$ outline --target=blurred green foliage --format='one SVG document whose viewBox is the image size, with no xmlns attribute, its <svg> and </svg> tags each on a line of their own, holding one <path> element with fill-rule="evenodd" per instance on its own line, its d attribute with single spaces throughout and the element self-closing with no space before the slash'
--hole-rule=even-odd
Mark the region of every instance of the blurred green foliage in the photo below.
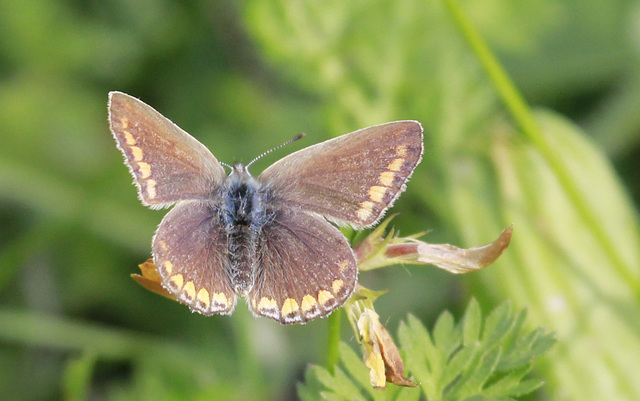
<svg viewBox="0 0 640 401">
<path fill-rule="evenodd" d="M 400 327 L 398 334 L 407 369 L 415 375 L 417 387 L 390 386 L 384 391 L 374 389 L 369 383 L 369 373 L 353 350 L 343 343 L 341 347 L 341 366 L 331 373 L 318 365 L 308 369 L 304 384 L 299 386 L 299 396 L 303 401 L 320 400 L 417 400 L 421 397 L 435 401 L 450 401 L 513 400 L 517 397 L 531 393 L 544 384 L 540 379 L 523 379 L 531 369 L 533 360 L 546 352 L 554 343 L 553 336 L 539 329 L 529 332 L 523 329 L 526 312 L 513 313 L 509 302 L 496 307 L 484 320 L 477 301 L 472 299 L 460 322 L 456 323 L 447 310 L 438 317 L 432 331 L 428 331 L 416 317 L 410 315 Z"/>
<path fill-rule="evenodd" d="M 149 254 L 151 237 L 163 213 L 142 208 L 105 122 L 107 91 L 120 90 L 141 98 L 206 144 L 221 161 L 247 160 L 303 131 L 309 137 L 255 164 L 254 175 L 286 152 L 363 127 L 397 119 L 419 119 L 425 127 L 425 159 L 393 211 L 401 213 L 394 223 L 404 234 L 429 229 L 428 241 L 475 247 L 490 241 L 506 226 L 514 222 L 514 242 L 498 264 L 468 277 L 452 277 L 435 269 L 395 268 L 363 274 L 361 280 L 371 288 L 392 290 L 375 305 L 392 328 L 410 312 L 424 322 L 432 321 L 445 306 L 459 313 L 472 293 L 488 306 L 510 298 L 517 308 L 528 307 L 531 324 L 556 332 L 559 343 L 535 373 L 547 383 L 536 396 L 556 400 L 640 399 L 640 384 L 634 379 L 640 365 L 640 243 L 638 232 L 640 129 L 639 7 L 636 2 L 583 0 L 463 1 L 462 8 L 489 43 L 526 99 L 543 110 L 534 114 L 543 142 L 561 163 L 551 164 L 540 147 L 521 134 L 452 18 L 440 1 L 208 1 L 138 0 L 94 1 L 0 0 L 0 368 L 0 400 L 119 399 L 293 399 L 307 363 L 323 363 L 327 320 L 291 327 L 252 317 L 241 304 L 232 317 L 205 318 L 140 288 L 128 277 Z M 559 180 L 558 167 L 567 174 Z"/>
</svg>

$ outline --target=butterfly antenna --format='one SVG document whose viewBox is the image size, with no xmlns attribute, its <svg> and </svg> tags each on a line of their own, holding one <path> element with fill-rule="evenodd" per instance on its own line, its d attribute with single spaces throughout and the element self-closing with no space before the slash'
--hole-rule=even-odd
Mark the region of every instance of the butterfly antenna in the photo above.
<svg viewBox="0 0 640 401">
<path fill-rule="evenodd" d="M 273 148 L 261 154 L 248 163 L 245 167 L 247 168 L 251 166 L 256 161 L 272 152 L 277 150 L 298 140 L 304 137 L 305 135 L 304 133 L 300 133 L 284 143 Z"/>
</svg>

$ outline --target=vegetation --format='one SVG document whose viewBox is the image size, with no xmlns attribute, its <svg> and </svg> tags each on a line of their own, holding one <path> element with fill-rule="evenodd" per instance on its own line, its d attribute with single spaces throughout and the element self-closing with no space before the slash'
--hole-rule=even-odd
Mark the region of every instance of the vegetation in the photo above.
<svg viewBox="0 0 640 401">
<path fill-rule="evenodd" d="M 4 0 L 0 2 L 0 362 L 0 399 L 201 400 L 341 399 L 350 394 L 366 399 L 467 399 L 640 400 L 640 383 L 636 379 L 640 358 L 640 232 L 638 223 L 640 127 L 637 111 L 640 99 L 637 47 L 638 5 L 625 1 L 544 0 L 504 1 L 336 1 L 90 1 Z M 303 131 L 308 137 L 255 163 L 254 175 L 287 152 L 367 126 L 399 119 L 419 119 L 425 128 L 425 157 L 393 211 L 396 233 L 429 232 L 421 240 L 469 248 L 487 244 L 513 223 L 513 243 L 493 266 L 461 277 L 423 266 L 387 267 L 361 273 L 360 282 L 370 289 L 390 291 L 375 302 L 376 310 L 405 360 L 405 376 L 421 385 L 414 389 L 390 385 L 384 392 L 367 387 L 367 373 L 356 338 L 343 318 L 337 368 L 327 365 L 327 332 L 335 333 L 335 320 L 321 319 L 302 326 L 281 326 L 267 319 L 256 319 L 240 304 L 232 317 L 202 317 L 137 285 L 130 277 L 149 256 L 152 233 L 165 212 L 141 207 L 106 122 L 106 99 L 109 90 L 119 90 L 143 99 L 207 145 L 220 161 L 247 160 Z M 445 374 L 459 352 L 478 344 L 474 358 Z M 551 346 L 551 332 L 557 341 L 548 354 L 534 360 Z M 460 378 L 475 378 L 472 387 Z"/>
</svg>

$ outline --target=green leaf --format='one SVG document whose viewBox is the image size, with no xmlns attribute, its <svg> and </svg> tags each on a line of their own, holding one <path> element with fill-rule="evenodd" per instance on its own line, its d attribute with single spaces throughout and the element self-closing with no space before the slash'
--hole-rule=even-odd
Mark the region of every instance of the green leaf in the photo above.
<svg viewBox="0 0 640 401">
<path fill-rule="evenodd" d="M 513 327 L 509 331 L 509 332 L 501 344 L 505 347 L 512 347 L 517 341 L 522 332 L 526 320 L 527 314 L 526 308 L 516 313 L 514 320 Z"/>
<path fill-rule="evenodd" d="M 298 385 L 298 396 L 305 401 L 320 400 L 369 400 L 374 401 L 397 400 L 418 400 L 421 391 L 415 388 L 401 387 L 389 384 L 386 390 L 381 391 L 373 388 L 370 384 L 368 378 L 368 371 L 361 359 L 347 344 L 340 343 L 341 368 L 337 366 L 333 374 L 323 367 L 315 366 L 309 367 L 305 374 L 305 383 Z"/>
<path fill-rule="evenodd" d="M 531 370 L 532 366 L 530 364 L 523 367 L 512 369 L 509 373 L 488 385 L 485 390 L 484 393 L 488 395 L 513 394 L 516 388 L 521 384 L 522 380 Z"/>
<path fill-rule="evenodd" d="M 515 320 L 510 316 L 511 308 L 510 303 L 503 303 L 488 315 L 485 325 L 484 332 L 482 338 L 483 345 L 488 348 L 491 348 L 508 335 L 510 331 L 514 328 Z"/>
<path fill-rule="evenodd" d="M 304 382 L 297 384 L 297 392 L 300 399 L 304 401 L 313 401 L 319 399 L 319 395 L 324 387 L 318 378 L 317 370 L 323 368 L 316 366 L 310 366 L 305 372 L 304 378 L 305 376 Z"/>
<path fill-rule="evenodd" d="M 513 349 L 507 349 L 504 357 L 498 369 L 500 370 L 516 368 L 528 362 L 531 357 L 533 357 L 533 353 L 531 349 L 533 345 L 537 340 L 537 338 L 541 333 L 537 330 L 529 333 L 517 343 L 517 347 L 513 347 Z"/>
<path fill-rule="evenodd" d="M 462 324 L 463 344 L 465 345 L 472 344 L 480 340 L 481 325 L 482 317 L 479 305 L 475 298 L 472 298 L 466 310 L 461 323 Z"/>
<path fill-rule="evenodd" d="M 434 343 L 439 350 L 444 350 L 443 357 L 448 358 L 451 353 L 459 347 L 460 343 L 460 331 L 455 328 L 453 316 L 447 311 L 446 311 L 441 314 L 436 322 L 433 332 Z"/>
<path fill-rule="evenodd" d="M 544 382 L 539 380 L 533 379 L 529 379 L 523 381 L 516 386 L 509 390 L 515 396 L 521 396 L 526 395 L 531 393 L 542 386 Z"/>
<path fill-rule="evenodd" d="M 404 322 L 400 325 L 398 336 L 402 346 L 401 351 L 406 356 L 405 361 L 405 367 L 411 366 L 410 370 L 420 384 L 429 399 L 440 393 L 439 380 L 442 374 L 443 364 L 441 353 L 432 343 L 430 335 L 426 329 L 416 317 L 409 314 L 406 325 Z"/>
<path fill-rule="evenodd" d="M 68 361 L 67 366 L 64 372 L 64 387 L 65 399 L 71 401 L 79 401 L 88 399 L 88 398 L 93 370 L 97 359 L 96 353 L 89 351 L 87 351 L 76 357 L 73 357 Z"/>
<path fill-rule="evenodd" d="M 506 328 L 520 327 L 524 313 L 512 313 L 510 305 L 506 304 L 498 307 L 489 314 L 486 322 L 478 321 L 479 327 L 485 326 L 477 335 L 484 340 L 464 344 L 460 341 L 465 326 L 462 320 L 456 325 L 450 312 L 442 312 L 434 327 L 435 344 L 431 340 L 431 336 L 419 320 L 412 316 L 400 325 L 398 334 L 408 376 L 417 379 L 423 394 L 430 400 L 491 399 L 504 399 L 518 395 L 525 390 L 533 391 L 541 381 L 524 379 L 530 371 L 536 353 L 544 349 L 552 339 L 540 330 L 528 331 L 524 329 L 518 330 L 516 336 L 505 336 Z M 305 384 L 298 387 L 299 396 L 305 400 L 317 400 L 320 393 L 324 399 L 384 400 L 407 399 L 418 399 L 419 390 L 399 387 L 391 385 L 384 391 L 375 390 L 370 385 L 367 370 L 359 356 L 348 345 L 340 344 L 341 366 L 332 374 L 325 369 L 317 366 L 309 368 L 305 375 Z M 463 319 L 478 316 L 479 306 L 476 301 L 472 301 Z M 457 345 L 452 352 L 452 341 L 446 341 L 445 336 L 457 339 Z M 536 346 L 540 340 L 545 346 Z"/>
<path fill-rule="evenodd" d="M 369 371 L 365 368 L 363 368 L 362 358 L 357 355 L 354 350 L 342 341 L 339 348 L 340 352 L 340 358 L 345 369 L 352 379 L 365 394 L 374 400 L 379 399 L 384 399 L 384 397 L 380 391 L 375 389 L 370 385 L 369 376 Z"/>
<path fill-rule="evenodd" d="M 463 348 L 453 355 L 446 366 L 442 381 L 445 383 L 451 383 L 464 372 L 470 370 L 472 365 L 477 362 L 477 355 L 481 347 L 481 343 L 473 343 L 471 344 L 466 344 Z"/>
<path fill-rule="evenodd" d="M 524 312 L 513 313 L 509 304 L 503 304 L 490 313 L 486 321 L 482 323 L 477 302 L 472 299 L 462 320 L 456 325 L 451 313 L 445 311 L 438 318 L 433 330 L 434 344 L 430 334 L 419 320 L 409 314 L 406 322 L 402 322 L 398 332 L 400 351 L 404 358 L 407 376 L 418 382 L 420 389 L 399 387 L 391 385 L 384 391 L 374 390 L 369 383 L 368 371 L 361 359 L 351 348 L 344 344 L 340 344 L 341 366 L 332 374 L 322 367 L 310 367 L 305 374 L 306 383 L 298 387 L 299 396 L 306 401 L 319 399 L 318 394 L 322 395 L 323 399 L 384 400 L 417 399 L 420 392 L 430 401 L 446 400 L 455 401 L 463 399 L 494 400 L 518 396 L 525 391 L 531 392 L 540 385 L 541 380 L 530 380 L 526 378 L 531 369 L 533 360 L 553 340 L 541 330 L 528 331 L 522 327 Z M 465 329 L 464 319 L 478 319 L 474 326 L 483 327 L 475 336 L 484 339 L 463 344 L 461 340 Z M 515 335 L 507 336 L 509 328 L 520 328 L 512 331 Z"/>
<path fill-rule="evenodd" d="M 326 388 L 330 390 L 338 396 L 347 399 L 351 399 L 355 401 L 364 401 L 366 398 L 361 393 L 356 383 L 353 382 L 350 377 L 346 375 L 344 371 L 337 366 L 332 376 L 327 370 L 321 369 L 317 369 L 317 375 L 319 380 Z"/>
<path fill-rule="evenodd" d="M 494 347 L 494 348 L 482 355 L 476 369 L 472 371 L 468 371 L 467 375 L 463 376 L 463 379 L 458 386 L 461 395 L 464 396 L 471 395 L 477 393 L 481 393 L 486 383 L 493 374 L 502 354 L 502 351 L 500 347 Z"/>
<path fill-rule="evenodd" d="M 544 333 L 537 337 L 537 341 L 533 344 L 532 349 L 532 354 L 535 358 L 545 353 L 552 347 L 556 344 L 557 341 L 553 333 L 544 332 Z M 541 331 L 543 329 L 537 329 Z"/>
</svg>

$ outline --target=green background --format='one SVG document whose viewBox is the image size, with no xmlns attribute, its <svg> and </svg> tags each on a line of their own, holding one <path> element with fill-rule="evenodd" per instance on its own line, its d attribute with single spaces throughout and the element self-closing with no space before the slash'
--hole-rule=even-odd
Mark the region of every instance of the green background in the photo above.
<svg viewBox="0 0 640 401">
<path fill-rule="evenodd" d="M 523 136 L 441 1 L 203 1 L 135 0 L 98 1 L 0 0 L 0 400 L 111 399 L 293 399 L 307 364 L 325 362 L 327 319 L 287 328 L 267 319 L 254 319 L 241 303 L 232 317 L 203 317 L 139 287 L 129 276 L 150 255 L 151 236 L 164 213 L 140 206 L 131 178 L 107 128 L 107 92 L 117 89 L 142 99 L 207 145 L 221 162 L 246 161 L 303 131 L 308 137 L 260 160 L 252 169 L 254 175 L 286 153 L 359 128 L 399 119 L 419 119 L 425 127 L 425 157 L 393 211 L 399 213 L 393 224 L 403 235 L 430 229 L 426 241 L 470 247 L 489 243 L 511 222 L 515 228 L 513 244 L 499 262 L 481 272 L 461 277 L 427 267 L 389 268 L 363 274 L 360 280 L 370 288 L 391 290 L 375 306 L 392 333 L 409 312 L 429 325 L 445 307 L 459 314 L 472 295 L 487 309 L 506 299 L 529 309 L 530 323 L 556 332 L 559 343 L 539 364 L 535 374 L 547 383 L 531 399 L 640 400 L 637 373 L 640 367 L 640 237 L 638 233 L 640 146 L 640 3 L 629 1 L 578 0 L 462 1 L 462 7 L 531 105 L 542 135 L 537 142 Z M 343 338 L 357 346 L 346 324 Z"/>
</svg>

